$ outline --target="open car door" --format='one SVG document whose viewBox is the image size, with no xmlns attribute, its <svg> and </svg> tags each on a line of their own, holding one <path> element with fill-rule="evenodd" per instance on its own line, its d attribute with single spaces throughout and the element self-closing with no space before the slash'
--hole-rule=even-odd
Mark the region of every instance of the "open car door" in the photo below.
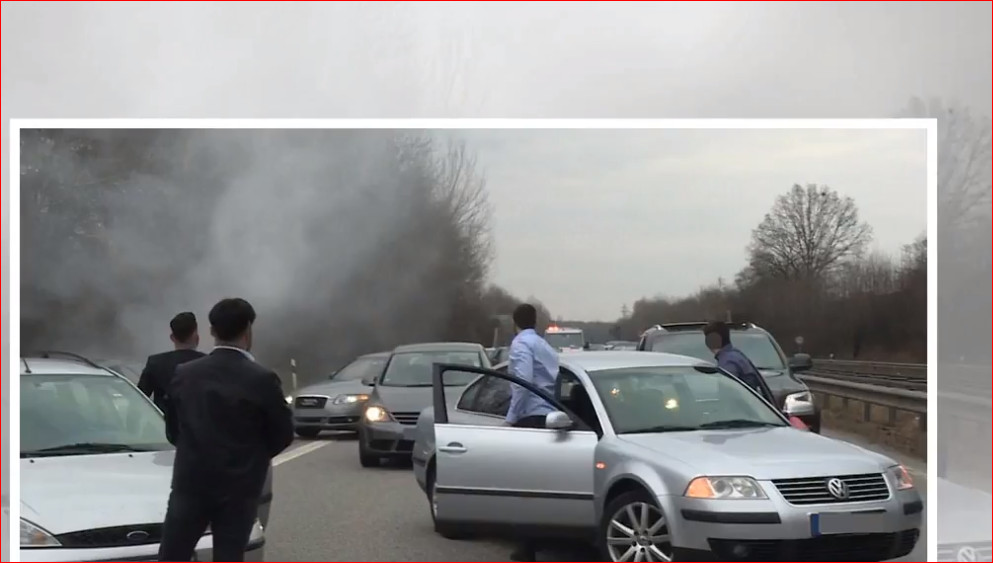
<svg viewBox="0 0 993 563">
<path fill-rule="evenodd" d="M 507 373 L 461 365 L 435 364 L 433 376 L 433 400 L 435 416 L 436 462 L 432 495 L 436 522 L 448 528 L 469 529 L 480 527 L 523 529 L 543 536 L 585 534 L 595 526 L 594 491 L 594 456 L 599 436 L 558 401 L 547 393 Z M 554 411 L 546 417 L 546 429 L 517 428 L 506 425 L 459 424 L 450 421 L 446 398 L 445 375 L 453 372 L 478 374 L 502 379 L 525 388 L 552 405 Z"/>
</svg>

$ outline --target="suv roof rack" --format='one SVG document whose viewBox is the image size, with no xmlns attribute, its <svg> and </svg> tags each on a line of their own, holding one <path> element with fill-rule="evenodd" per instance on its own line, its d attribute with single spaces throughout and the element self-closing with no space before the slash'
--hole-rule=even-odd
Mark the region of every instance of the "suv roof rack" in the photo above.
<svg viewBox="0 0 993 563">
<path fill-rule="evenodd" d="M 82 355 L 69 352 L 50 350 L 44 350 L 30 353 L 27 357 L 34 357 L 48 359 L 53 359 L 59 357 L 76 361 L 87 365 L 91 367 L 103 370 L 107 370 L 106 367 L 96 363 Z"/>
</svg>

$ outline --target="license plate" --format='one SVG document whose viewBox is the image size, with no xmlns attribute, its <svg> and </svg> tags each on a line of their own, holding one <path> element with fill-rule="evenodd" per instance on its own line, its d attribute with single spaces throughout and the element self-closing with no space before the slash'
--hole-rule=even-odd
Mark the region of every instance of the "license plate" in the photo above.
<svg viewBox="0 0 993 563">
<path fill-rule="evenodd" d="M 812 538 L 823 535 L 830 535 L 864 533 L 878 533 L 887 531 L 887 512 L 827 512 L 810 514 L 810 525 Z"/>
</svg>

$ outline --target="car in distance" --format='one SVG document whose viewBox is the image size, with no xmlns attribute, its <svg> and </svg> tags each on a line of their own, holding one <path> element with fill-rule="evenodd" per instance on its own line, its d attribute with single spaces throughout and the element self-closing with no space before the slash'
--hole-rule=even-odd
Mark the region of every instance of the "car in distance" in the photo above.
<svg viewBox="0 0 993 563">
<path fill-rule="evenodd" d="M 539 539 L 560 537 L 594 540 L 605 561 L 784 561 L 882 561 L 910 554 L 919 539 L 924 506 L 908 471 L 889 458 L 841 441 L 793 428 L 784 415 L 738 379 L 697 358 L 660 353 L 606 351 L 564 355 L 553 395 L 498 370 L 441 365 L 435 367 L 433 407 L 419 420 L 414 474 L 427 495 L 436 530 L 447 538 L 502 530 Z M 511 381 L 542 397 L 556 409 L 547 415 L 545 430 L 504 426 L 500 412 Z M 481 375 L 461 392 L 445 387 L 448 374 L 462 379 L 467 370 Z M 800 414 L 810 403 L 793 403 L 789 414 Z"/>
<path fill-rule="evenodd" d="M 163 416 L 148 398 L 126 378 L 84 358 L 70 354 L 46 353 L 23 358 L 20 383 L 21 425 L 20 458 L 21 482 L 20 559 L 24 561 L 156 561 L 171 483 L 175 450 L 167 441 Z M 268 517 L 271 491 L 252 530 L 246 553 L 247 561 L 264 561 L 264 536 L 262 519 Z M 196 546 L 196 560 L 211 560 L 212 537 L 208 531 Z"/>
<path fill-rule="evenodd" d="M 547 342 L 554 348 L 559 351 L 582 350 L 589 350 L 590 344 L 585 337 L 584 330 L 576 328 L 560 327 L 556 325 L 551 325 L 545 330 L 544 337 Z"/>
<path fill-rule="evenodd" d="M 315 438 L 323 431 L 356 431 L 366 403 L 372 392 L 372 383 L 382 372 L 389 357 L 389 351 L 360 356 L 329 376 L 328 380 L 313 384 L 300 389 L 292 399 L 295 433 L 304 438 Z"/>
<path fill-rule="evenodd" d="M 383 459 L 410 460 L 414 438 L 413 433 L 420 412 L 432 404 L 432 366 L 437 363 L 456 364 L 474 367 L 490 367 L 489 359 L 482 345 L 474 343 L 451 342 L 402 345 L 393 350 L 381 375 L 372 383 L 373 390 L 366 404 L 358 428 L 359 457 L 362 467 L 377 467 Z M 465 373 L 461 379 L 454 373 L 448 383 L 454 386 L 465 385 L 475 377 L 475 373 Z"/>
<path fill-rule="evenodd" d="M 821 410 L 814 402 L 808 386 L 795 375 L 809 369 L 813 366 L 810 356 L 805 354 L 797 354 L 788 360 L 782 349 L 769 332 L 751 323 L 729 323 L 732 343 L 750 359 L 764 378 L 778 405 L 784 408 L 790 403 L 805 402 L 813 404 L 813 411 L 807 416 L 798 417 L 812 432 L 821 433 Z M 711 362 L 715 362 L 713 353 L 707 348 L 702 330 L 707 323 L 695 322 L 657 325 L 644 333 L 638 346 L 639 350 L 687 355 Z"/>
</svg>

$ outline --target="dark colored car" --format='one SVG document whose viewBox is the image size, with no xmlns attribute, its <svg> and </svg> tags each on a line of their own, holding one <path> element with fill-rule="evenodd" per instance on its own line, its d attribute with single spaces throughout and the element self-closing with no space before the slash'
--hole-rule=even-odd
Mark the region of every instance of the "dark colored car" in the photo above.
<svg viewBox="0 0 993 563">
<path fill-rule="evenodd" d="M 399 346 L 392 353 L 383 372 L 372 384 L 374 389 L 365 405 L 358 427 L 359 437 L 359 456 L 362 467 L 376 467 L 382 459 L 407 460 L 411 458 L 417 421 L 421 411 L 433 405 L 432 382 L 434 364 L 439 363 L 465 365 L 476 367 L 489 368 L 491 364 L 484 348 L 480 344 L 456 342 L 441 342 Z M 467 385 L 476 378 L 477 374 L 467 372 L 462 379 L 454 375 L 447 382 L 456 387 Z"/>
<path fill-rule="evenodd" d="M 762 374 L 780 407 L 785 408 L 787 402 L 814 402 L 808 386 L 795 375 L 813 367 L 810 355 L 798 354 L 789 359 L 769 332 L 751 323 L 731 323 L 731 343 L 747 356 Z M 706 346 L 703 330 L 705 322 L 656 325 L 644 333 L 637 349 L 641 351 L 666 352 L 694 357 L 713 362 L 714 355 Z M 820 433 L 821 421 L 821 410 L 815 406 L 814 415 L 799 417 L 813 432 Z"/>
</svg>

